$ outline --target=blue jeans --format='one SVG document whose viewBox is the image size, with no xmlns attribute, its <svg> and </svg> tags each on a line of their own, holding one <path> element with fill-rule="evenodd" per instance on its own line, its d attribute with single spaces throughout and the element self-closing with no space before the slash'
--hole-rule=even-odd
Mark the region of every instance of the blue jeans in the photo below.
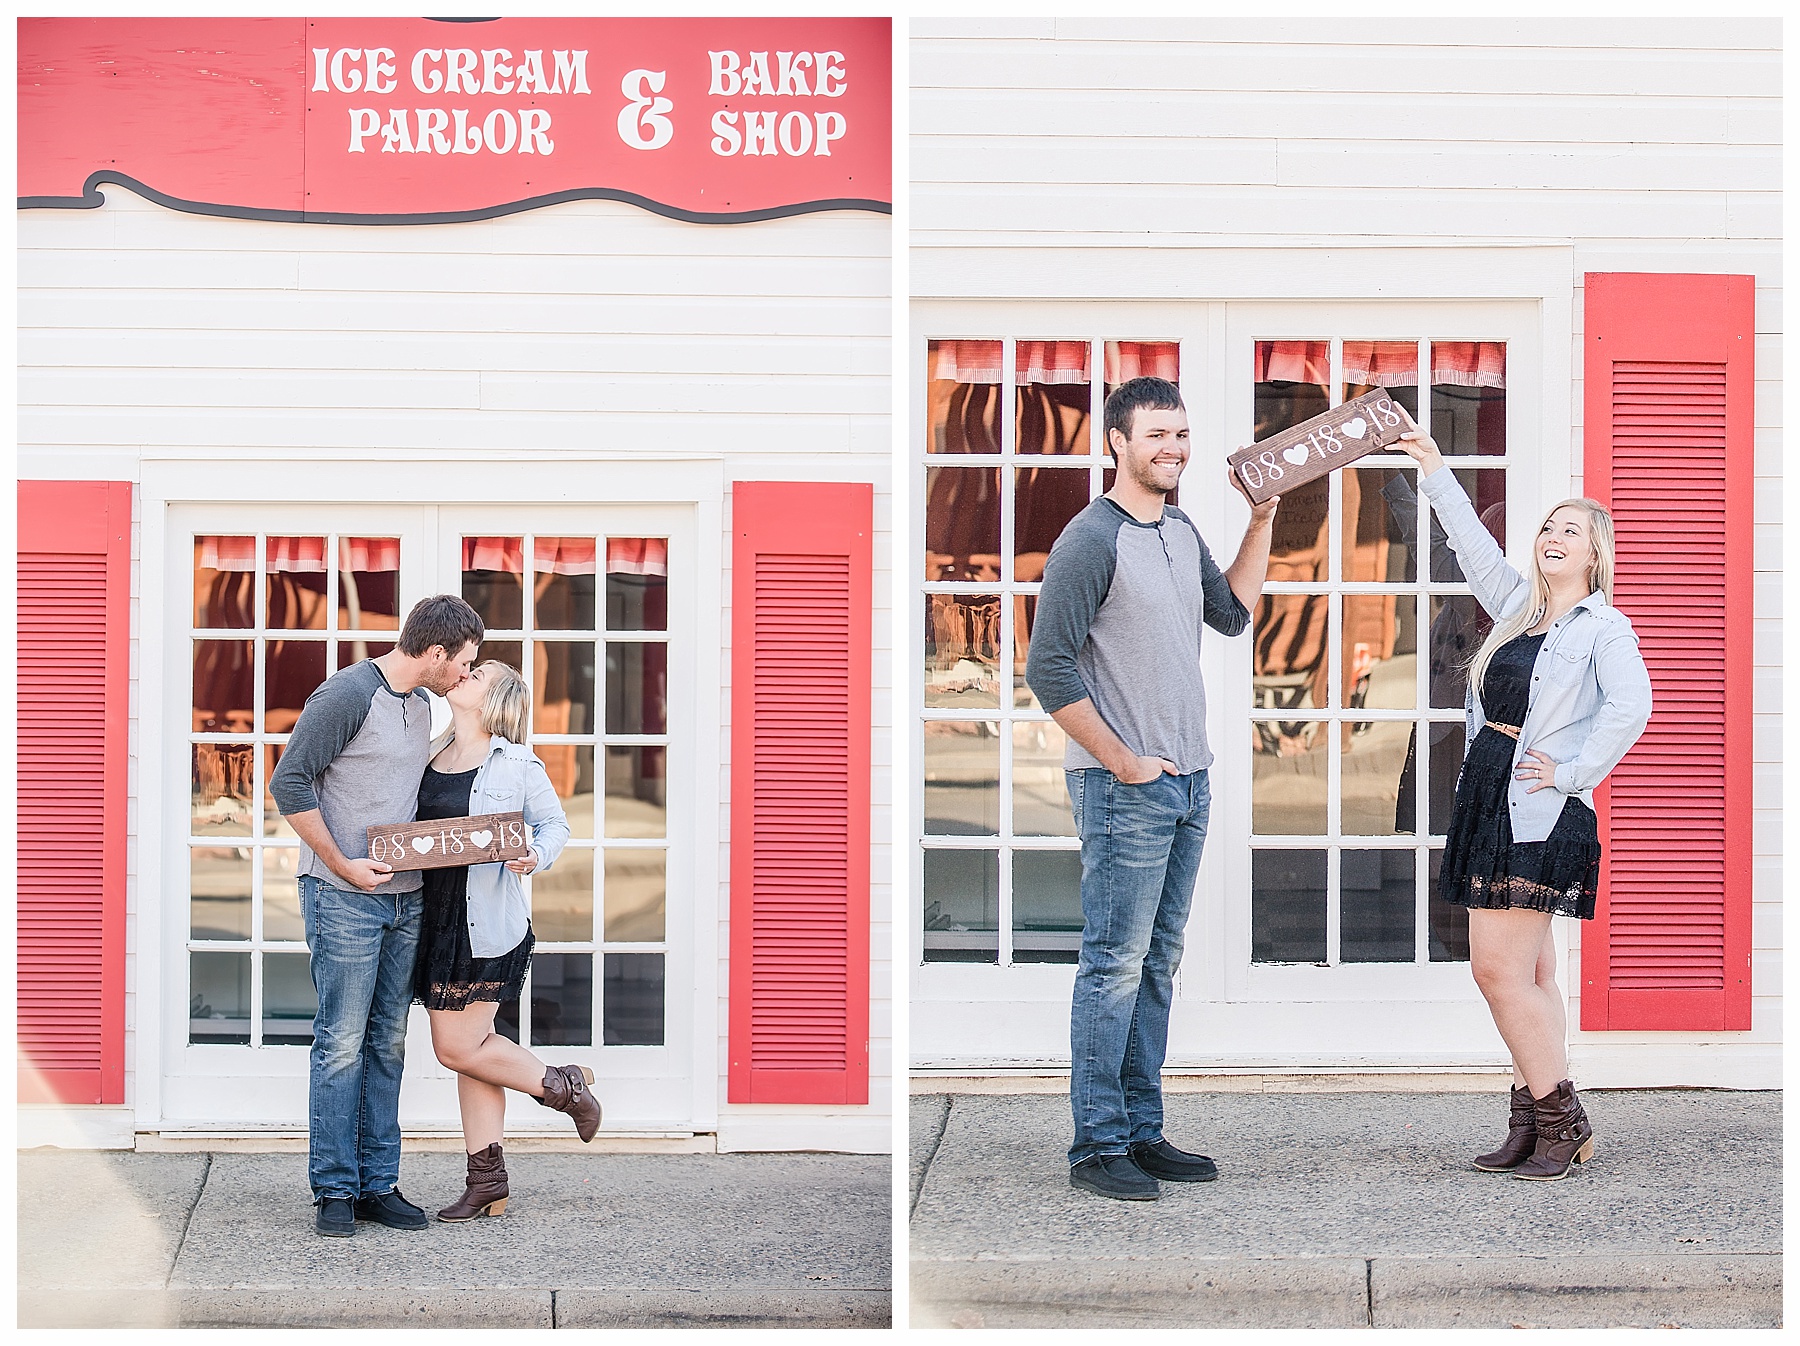
<svg viewBox="0 0 1800 1346">
<path fill-rule="evenodd" d="M 398 1111 L 407 1024 L 421 923 L 422 893 L 374 894 L 336 888 L 313 876 L 300 876 L 299 886 L 305 932 L 318 1004 L 310 1060 L 309 1177 L 314 1199 L 378 1195 L 396 1189 L 401 1147 Z"/>
<path fill-rule="evenodd" d="M 1084 928 L 1071 1014 L 1073 1144 L 1068 1152 L 1071 1165 L 1096 1154 L 1124 1154 L 1129 1144 L 1161 1138 L 1163 1117 L 1160 1073 L 1166 1051 L 1173 978 L 1179 963 L 1208 822 L 1210 795 L 1207 771 L 1163 776 L 1142 785 L 1127 785 L 1102 768 L 1066 772 L 1081 843 Z"/>
</svg>

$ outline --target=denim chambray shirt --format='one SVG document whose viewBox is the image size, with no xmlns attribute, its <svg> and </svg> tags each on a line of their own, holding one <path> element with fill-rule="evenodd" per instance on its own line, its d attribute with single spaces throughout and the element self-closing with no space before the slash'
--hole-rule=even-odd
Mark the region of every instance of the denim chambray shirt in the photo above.
<svg viewBox="0 0 1800 1346">
<path fill-rule="evenodd" d="M 1528 792 L 1529 783 L 1513 779 L 1509 782 L 1509 811 L 1514 841 L 1539 843 L 1547 838 L 1570 794 L 1592 806 L 1592 792 L 1640 737 L 1652 709 L 1652 687 L 1629 618 L 1595 591 L 1551 625 L 1535 661 L 1527 711 L 1513 754 L 1515 772 L 1526 751 L 1535 749 L 1557 763 L 1554 787 Z M 1421 488 L 1439 517 L 1473 595 L 1497 621 L 1531 600 L 1532 583 L 1508 563 L 1501 548 L 1483 526 L 1452 470 L 1444 467 L 1421 479 Z M 1466 753 L 1485 720 L 1472 679 L 1466 693 Z"/>
<path fill-rule="evenodd" d="M 494 734 L 489 752 L 472 783 L 469 810 L 471 815 L 520 811 L 532 832 L 531 846 L 540 857 L 535 876 L 548 872 L 571 835 L 568 822 L 544 766 L 529 749 Z M 501 862 L 470 865 L 467 871 L 467 914 L 471 957 L 496 957 L 514 950 L 529 929 L 530 910 L 521 879 Z"/>
</svg>

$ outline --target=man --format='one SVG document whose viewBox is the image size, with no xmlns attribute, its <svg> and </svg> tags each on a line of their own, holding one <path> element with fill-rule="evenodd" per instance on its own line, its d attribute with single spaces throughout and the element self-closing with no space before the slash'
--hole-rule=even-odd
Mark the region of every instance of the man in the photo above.
<svg viewBox="0 0 1800 1346">
<path fill-rule="evenodd" d="M 1118 467 L 1115 486 L 1069 522 L 1049 553 L 1031 636 L 1026 682 L 1069 739 L 1065 763 L 1082 853 L 1083 938 L 1072 1003 L 1071 1185 L 1115 1199 L 1153 1200 L 1161 1193 L 1157 1180 L 1210 1181 L 1217 1173 L 1210 1158 L 1181 1151 L 1163 1138 L 1161 1085 L 1171 994 L 1208 821 L 1210 753 L 1199 654 L 1202 622 L 1229 636 L 1244 631 L 1264 580 L 1277 497 L 1255 507 L 1236 559 L 1222 574 L 1189 517 L 1166 502 L 1190 456 L 1189 427 L 1179 390 L 1165 379 L 1136 378 L 1118 387 L 1105 402 L 1105 435 Z"/>
<path fill-rule="evenodd" d="M 404 1229 L 425 1228 L 426 1215 L 397 1191 L 400 1145 L 398 1103 L 422 904 L 420 871 L 394 873 L 390 866 L 367 858 L 366 829 L 372 825 L 413 821 L 430 749 L 431 710 L 425 691 L 445 695 L 468 677 L 485 631 L 480 618 L 461 597 L 440 594 L 420 601 L 408 614 L 395 649 L 334 674 L 309 696 L 269 783 L 276 804 L 302 841 L 298 886 L 318 1005 L 310 1061 L 309 1174 L 320 1235 L 348 1238 L 361 1218 Z"/>
</svg>

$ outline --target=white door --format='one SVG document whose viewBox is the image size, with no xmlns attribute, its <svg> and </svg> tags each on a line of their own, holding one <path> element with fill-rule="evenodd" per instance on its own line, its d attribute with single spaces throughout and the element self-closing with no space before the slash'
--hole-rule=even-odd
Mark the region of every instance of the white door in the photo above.
<svg viewBox="0 0 1800 1346">
<path fill-rule="evenodd" d="M 1420 493 L 1413 462 L 1398 452 L 1374 455 L 1282 496 L 1267 579 L 1248 640 L 1234 640 L 1208 670 L 1216 761 L 1212 839 L 1218 881 L 1199 895 L 1223 936 L 1204 975 L 1185 975 L 1171 1033 L 1170 1060 L 1263 1060 L 1318 1064 L 1465 1065 L 1503 1061 L 1504 1050 L 1468 973 L 1467 910 L 1439 902 L 1435 883 L 1463 750 L 1465 667 L 1488 627 Z M 1527 305 L 1227 304 L 1222 388 L 1229 441 L 1259 440 L 1380 384 L 1433 435 L 1498 540 L 1526 536 L 1536 516 L 1536 386 L 1535 308 Z M 1228 500 L 1216 545 L 1230 556 L 1247 515 L 1240 500 Z"/>
<path fill-rule="evenodd" d="M 528 880 L 537 942 L 525 991 L 499 1022 L 549 1063 L 591 1065 L 610 1131 L 660 1134 L 690 1130 L 694 1113 L 694 947 L 692 774 L 696 769 L 694 510 L 677 506 L 315 506 L 172 506 L 167 531 L 169 621 L 187 626 L 168 644 L 165 788 L 185 793 L 190 807 L 172 810 L 164 857 L 164 1035 L 163 1128 L 304 1130 L 313 996 L 295 885 L 296 840 L 267 797 L 267 780 L 306 695 L 331 672 L 391 647 L 401 618 L 415 601 L 436 591 L 463 594 L 482 614 L 489 631 L 481 654 L 518 666 L 534 689 L 530 744 L 545 763 L 571 821 L 573 839 L 552 871 Z M 455 1129 L 455 1078 L 434 1061 L 424 1010 L 413 1008 L 400 1116 L 409 1132 Z M 522 1098 L 510 1100 L 509 1129 L 561 1134 L 569 1124 Z"/>
</svg>

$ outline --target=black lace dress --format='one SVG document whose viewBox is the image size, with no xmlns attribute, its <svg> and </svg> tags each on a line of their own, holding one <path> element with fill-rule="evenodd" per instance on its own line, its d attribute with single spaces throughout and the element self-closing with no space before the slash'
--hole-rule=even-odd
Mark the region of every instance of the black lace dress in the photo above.
<svg viewBox="0 0 1800 1346">
<path fill-rule="evenodd" d="M 1478 733 L 1461 768 L 1439 879 L 1439 895 L 1445 902 L 1480 909 L 1526 909 L 1590 920 L 1594 914 L 1601 855 L 1595 814 L 1579 797 L 1569 795 L 1546 841 L 1529 843 L 1512 840 L 1508 799 L 1516 740 L 1486 725 Z M 1494 652 L 1481 687 L 1482 709 L 1490 723 L 1522 725 L 1527 710 L 1532 673 L 1544 636 L 1520 635 Z"/>
<path fill-rule="evenodd" d="M 467 866 L 424 870 L 422 924 L 415 974 L 415 999 L 430 1009 L 460 1010 L 475 1002 L 502 1002 L 519 998 L 535 940 L 529 929 L 516 949 L 493 958 L 473 958 L 469 947 L 467 906 Z M 446 775 L 427 767 L 419 791 L 418 820 L 467 816 L 476 769 Z"/>
</svg>

